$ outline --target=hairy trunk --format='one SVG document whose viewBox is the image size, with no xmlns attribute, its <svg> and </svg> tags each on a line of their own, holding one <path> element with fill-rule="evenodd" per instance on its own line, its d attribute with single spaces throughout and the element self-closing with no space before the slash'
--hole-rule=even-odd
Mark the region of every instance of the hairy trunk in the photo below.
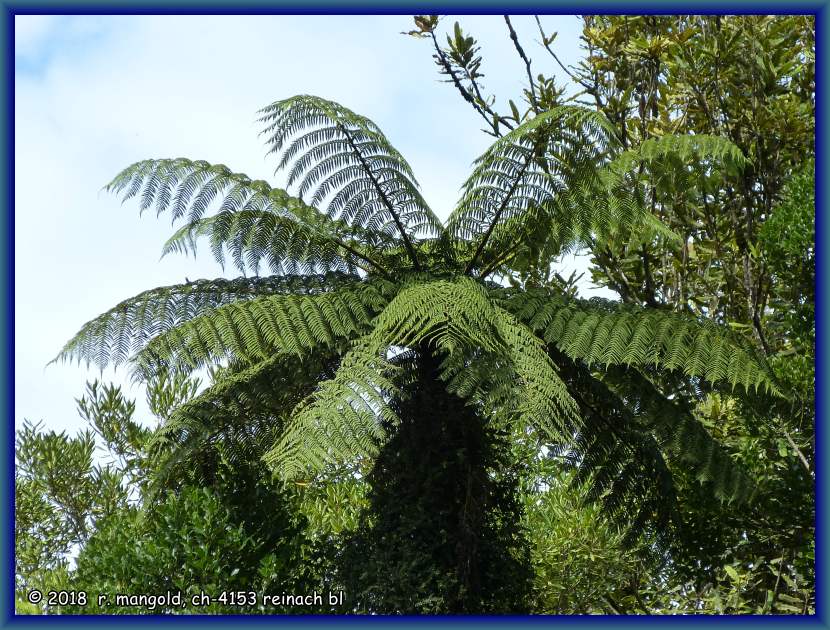
<svg viewBox="0 0 830 630">
<path fill-rule="evenodd" d="M 507 472 L 504 463 L 506 447 L 504 438 L 486 427 L 484 420 L 462 399 L 447 393 L 438 376 L 438 359 L 428 351 L 420 354 L 417 361 L 417 381 L 413 384 L 408 399 L 399 403 L 400 425 L 380 454 L 370 477 L 370 505 L 355 536 L 345 545 L 342 568 L 354 607 L 362 611 L 385 613 L 468 613 L 525 611 L 529 580 L 528 551 L 520 526 L 520 509 L 516 496 L 517 480 Z"/>
</svg>

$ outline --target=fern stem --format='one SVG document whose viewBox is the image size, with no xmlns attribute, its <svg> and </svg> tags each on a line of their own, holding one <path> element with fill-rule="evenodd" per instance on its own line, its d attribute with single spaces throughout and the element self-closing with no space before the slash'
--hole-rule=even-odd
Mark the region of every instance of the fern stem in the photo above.
<svg viewBox="0 0 830 630">
<path fill-rule="evenodd" d="M 534 145 L 533 149 L 515 179 L 509 190 L 506 194 L 502 202 L 494 215 L 493 219 L 483 237 L 473 256 L 465 269 L 465 274 L 469 275 L 474 267 L 477 260 L 487 243 L 510 199 L 518 186 L 520 181 L 530 164 L 531 157 L 535 154 L 538 148 L 538 140 Z"/>
<path fill-rule="evenodd" d="M 338 121 L 337 125 L 346 137 L 350 146 L 355 153 L 366 172 L 384 204 L 389 211 L 403 239 L 407 252 L 411 259 L 416 271 L 422 271 L 415 251 L 405 229 L 387 196 L 359 149 L 355 144 L 351 135 L 347 129 Z"/>
</svg>

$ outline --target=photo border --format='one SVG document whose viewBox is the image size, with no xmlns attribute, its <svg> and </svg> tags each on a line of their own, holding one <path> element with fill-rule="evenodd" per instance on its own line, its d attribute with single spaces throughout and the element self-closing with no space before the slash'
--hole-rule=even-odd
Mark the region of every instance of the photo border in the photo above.
<svg viewBox="0 0 830 630">
<path fill-rule="evenodd" d="M 0 487 L 0 504 L 3 508 L 0 529 L 6 566 L 0 579 L 0 627 L 95 626 L 149 624 L 156 628 L 185 624 L 277 625 L 281 627 L 319 627 L 368 625 L 413 626 L 428 623 L 431 627 L 549 625 L 564 628 L 648 625 L 685 626 L 689 624 L 803 626 L 828 627 L 828 547 L 826 537 L 828 494 L 824 456 L 829 452 L 828 443 L 826 395 L 830 387 L 826 370 L 827 340 L 823 324 L 828 313 L 828 294 L 824 284 L 828 277 L 827 234 L 827 183 L 830 179 L 827 161 L 827 139 L 828 71 L 826 37 L 830 23 L 829 0 L 805 2 L 692 1 L 680 2 L 615 2 L 591 0 L 580 2 L 457 1 L 453 2 L 384 2 L 377 0 L 334 2 L 321 0 L 278 2 L 247 0 L 239 2 L 182 0 L 175 2 L 128 0 L 124 2 L 34 2 L 0 0 L 4 41 L 2 62 L 4 123 L 0 132 L 6 163 L 0 175 L 5 215 L 2 224 L 3 259 L 0 322 L 4 334 L 0 346 L 4 376 L 0 381 L 0 400 L 6 412 L 2 458 L 4 479 Z M 60 14 L 166 15 L 296 14 L 311 15 L 334 14 L 501 14 L 507 12 L 514 14 L 680 14 L 811 14 L 816 16 L 816 351 L 816 455 L 815 459 L 816 521 L 816 615 L 807 616 L 567 616 L 407 616 L 395 617 L 339 616 L 259 615 L 127 616 L 34 616 L 14 614 L 14 546 L 13 535 L 14 485 L 14 237 L 14 15 Z"/>
</svg>

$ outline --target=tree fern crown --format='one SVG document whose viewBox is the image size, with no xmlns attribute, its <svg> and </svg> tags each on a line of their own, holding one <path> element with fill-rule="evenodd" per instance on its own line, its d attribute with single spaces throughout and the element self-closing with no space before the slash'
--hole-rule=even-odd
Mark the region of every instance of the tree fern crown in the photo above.
<svg viewBox="0 0 830 630">
<path fill-rule="evenodd" d="M 180 158 L 141 161 L 120 172 L 106 188 L 179 223 L 162 252 L 193 253 L 202 241 L 221 264 L 230 263 L 249 277 L 197 281 L 145 291 L 85 324 L 58 356 L 103 366 L 130 362 L 138 379 L 163 369 L 186 374 L 202 368 L 218 368 L 213 384 L 193 402 L 179 408 L 159 433 L 159 444 L 169 444 L 171 457 L 222 432 L 230 409 L 238 413 L 253 401 L 274 400 L 277 375 L 327 356 L 327 371 L 296 400 L 266 407 L 281 431 L 264 460 L 286 478 L 311 475 L 329 461 L 369 462 L 395 429 L 397 403 L 417 375 L 410 367 L 427 356 L 438 358 L 444 387 L 494 423 L 534 427 L 549 446 L 568 449 L 600 489 L 613 482 L 612 468 L 630 480 L 665 474 L 663 456 L 698 470 L 701 479 L 720 478 L 719 491 L 726 500 L 747 494 L 741 473 L 684 406 L 667 398 L 648 376 L 655 370 L 672 372 L 694 384 L 711 382 L 781 393 L 765 363 L 718 326 L 679 314 L 617 303 L 576 300 L 552 288 L 510 289 L 492 280 L 521 269 L 530 258 L 548 265 L 559 255 L 606 239 L 676 239 L 650 211 L 645 192 L 671 169 L 683 169 L 687 176 L 711 176 L 712 168 L 742 168 L 743 156 L 723 138 L 662 138 L 625 152 L 603 114 L 567 105 L 539 114 L 494 143 L 477 161 L 447 222 L 439 221 L 422 196 L 411 168 L 374 122 L 336 103 L 308 95 L 275 101 L 260 111 L 263 137 L 289 187 L 283 190 L 220 165 Z M 641 380 L 650 394 L 635 397 L 621 385 L 624 373 Z M 611 495 L 616 502 L 642 486 L 633 482 Z"/>
</svg>

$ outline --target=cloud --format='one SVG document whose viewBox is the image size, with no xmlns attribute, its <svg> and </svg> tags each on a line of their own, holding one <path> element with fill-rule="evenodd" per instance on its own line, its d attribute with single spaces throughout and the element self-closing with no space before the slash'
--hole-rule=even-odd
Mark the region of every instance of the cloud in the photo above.
<svg viewBox="0 0 830 630">
<path fill-rule="evenodd" d="M 59 18 L 58 16 L 36 15 L 17 15 L 14 19 L 15 55 L 21 57 L 32 57 L 41 49 Z"/>
</svg>

